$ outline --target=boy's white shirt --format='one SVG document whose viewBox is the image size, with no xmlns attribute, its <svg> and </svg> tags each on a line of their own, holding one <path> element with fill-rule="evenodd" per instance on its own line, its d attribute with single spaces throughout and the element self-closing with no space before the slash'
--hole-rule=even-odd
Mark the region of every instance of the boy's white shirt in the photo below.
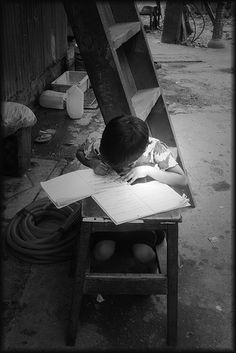
<svg viewBox="0 0 236 353">
<path fill-rule="evenodd" d="M 177 148 L 170 148 L 165 144 L 159 140 L 153 137 L 149 137 L 149 143 L 146 149 L 142 155 L 135 163 L 132 167 L 140 166 L 147 164 L 156 165 L 162 170 L 166 170 L 170 168 L 174 167 L 178 164 L 175 158 L 174 154 L 177 155 Z M 101 139 L 101 134 L 97 132 L 93 132 L 95 133 L 90 134 L 85 142 L 84 147 L 84 152 L 85 156 L 88 160 L 92 159 L 96 159 L 96 158 L 100 160 L 100 152 L 99 148 Z"/>
</svg>

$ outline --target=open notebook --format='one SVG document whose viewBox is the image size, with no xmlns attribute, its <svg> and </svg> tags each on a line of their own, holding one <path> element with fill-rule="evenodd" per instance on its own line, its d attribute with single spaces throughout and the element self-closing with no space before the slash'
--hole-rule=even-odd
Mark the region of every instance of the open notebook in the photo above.
<svg viewBox="0 0 236 353">
<path fill-rule="evenodd" d="M 42 187 L 56 207 L 60 208 L 87 197 L 91 196 L 103 210 L 113 221 L 116 225 L 131 221 L 136 219 L 158 213 L 165 212 L 179 208 L 185 207 L 190 205 L 186 197 L 180 195 L 169 186 L 156 181 L 152 181 L 145 183 L 140 183 L 133 185 L 120 181 L 117 174 L 106 176 L 98 176 L 90 169 L 85 169 L 65 174 L 45 182 L 41 182 Z"/>
<path fill-rule="evenodd" d="M 141 183 L 133 185 L 123 185 L 92 195 L 93 198 L 104 211 L 113 221 L 117 225 L 140 218 L 159 213 L 165 212 L 184 207 L 190 206 L 188 200 L 185 196 L 181 196 L 168 185 L 155 181 L 151 181 L 146 183 Z"/>
</svg>

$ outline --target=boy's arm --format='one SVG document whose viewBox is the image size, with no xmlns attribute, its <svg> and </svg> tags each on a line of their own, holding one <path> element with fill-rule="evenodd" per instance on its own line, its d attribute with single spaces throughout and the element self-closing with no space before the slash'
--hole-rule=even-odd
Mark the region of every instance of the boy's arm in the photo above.
<svg viewBox="0 0 236 353">
<path fill-rule="evenodd" d="M 172 186 L 180 185 L 183 186 L 187 184 L 187 178 L 184 172 L 177 162 L 176 160 L 177 156 L 177 148 L 172 147 L 172 148 L 168 147 L 165 143 L 157 140 L 153 150 L 153 162 L 156 164 L 147 169 L 147 175 L 154 179 Z"/>
<path fill-rule="evenodd" d="M 185 186 L 187 183 L 187 177 L 182 169 L 179 165 L 170 168 L 166 170 L 162 170 L 156 166 L 154 167 L 150 166 L 146 166 L 148 167 L 147 171 L 147 175 L 156 180 L 160 182 L 165 183 L 171 186 L 178 186 L 176 185 Z"/>
<path fill-rule="evenodd" d="M 110 167 L 104 163 L 102 161 L 99 156 L 99 148 L 101 136 L 101 134 L 97 132 L 93 132 L 95 133 L 90 134 L 82 145 L 80 145 L 76 153 L 76 156 L 79 161 L 84 165 L 94 170 L 95 174 L 102 175 L 106 175 L 110 173 Z"/>
<path fill-rule="evenodd" d="M 182 169 L 179 165 L 172 167 L 167 170 L 161 170 L 157 165 L 155 166 L 145 165 L 147 166 L 141 166 L 133 168 L 132 170 L 122 177 L 122 180 L 126 181 L 130 184 L 132 184 L 136 179 L 143 178 L 147 176 L 151 177 L 153 179 L 171 186 L 176 186 L 178 185 L 183 186 L 187 184 L 187 178 Z"/>
<path fill-rule="evenodd" d="M 109 166 L 105 165 L 101 160 L 97 159 L 87 159 L 85 156 L 83 151 L 82 150 L 78 150 L 76 154 L 77 159 L 83 164 L 88 167 L 94 170 L 94 173 L 100 175 L 105 175 L 109 174 L 110 170 Z"/>
</svg>

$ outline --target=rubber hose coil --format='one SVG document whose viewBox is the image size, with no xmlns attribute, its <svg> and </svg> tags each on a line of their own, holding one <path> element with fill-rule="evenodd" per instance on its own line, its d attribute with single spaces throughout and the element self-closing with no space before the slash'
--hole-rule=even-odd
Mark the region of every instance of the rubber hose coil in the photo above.
<svg viewBox="0 0 236 353">
<path fill-rule="evenodd" d="M 57 209 L 48 198 L 44 198 L 34 201 L 16 214 L 9 224 L 6 231 L 6 246 L 13 255 L 26 262 L 35 263 L 53 263 L 66 261 L 71 259 L 73 250 L 80 227 L 81 217 L 81 209 L 79 201 L 72 205 Z"/>
</svg>

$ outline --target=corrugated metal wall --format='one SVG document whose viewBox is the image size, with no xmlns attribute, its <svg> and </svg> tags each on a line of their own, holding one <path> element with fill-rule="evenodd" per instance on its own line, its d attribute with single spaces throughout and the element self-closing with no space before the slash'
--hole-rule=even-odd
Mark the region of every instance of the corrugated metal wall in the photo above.
<svg viewBox="0 0 236 353">
<path fill-rule="evenodd" d="M 67 45 L 67 19 L 62 2 L 52 1 L 5 1 L 2 5 L 2 17 L 3 21 L 2 26 L 2 65 L 3 71 L 2 94 L 2 98 L 6 100 L 12 100 L 27 104 L 32 98 L 37 90 L 37 85 L 43 84 L 40 80 L 43 76 L 48 68 L 52 67 L 66 55 Z M 46 82 L 44 77 L 43 81 Z"/>
</svg>

